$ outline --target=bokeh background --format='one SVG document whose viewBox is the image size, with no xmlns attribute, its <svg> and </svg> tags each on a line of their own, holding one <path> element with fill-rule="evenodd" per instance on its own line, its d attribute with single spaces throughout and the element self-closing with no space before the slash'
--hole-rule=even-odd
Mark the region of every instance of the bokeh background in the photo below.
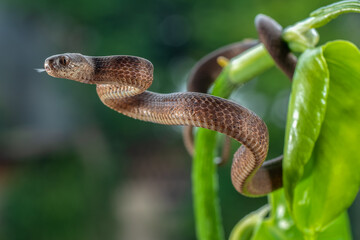
<svg viewBox="0 0 360 240">
<path fill-rule="evenodd" d="M 97 1 L 75 0 L 50 1 L 46 0 L 0 0 L 0 239 L 8 240 L 71 239 L 129 239 L 134 240 L 195 239 L 191 189 L 191 161 L 182 144 L 181 127 L 160 126 L 127 118 L 105 107 L 98 99 L 94 86 L 54 78 L 36 72 L 33 68 L 42 68 L 45 57 L 64 52 L 80 52 L 87 55 L 107 55 L 124 54 L 140 56 L 151 60 L 155 67 L 155 81 L 149 90 L 165 93 L 185 90 L 186 80 L 191 69 L 200 58 L 218 47 L 247 38 L 258 38 L 253 23 L 255 15 L 262 13 L 270 15 L 285 27 L 307 17 L 312 10 L 332 2 L 321 0 L 274 1 L 262 0 L 198 1 L 158 0 L 154 1 L 138 0 L 109 0 Z M 269 158 L 282 153 L 284 129 L 290 85 L 281 72 L 274 68 L 244 86 L 231 97 L 235 100 L 258 113 L 269 126 L 271 142 Z M 241 196 L 233 188 L 230 181 L 230 164 L 219 169 L 220 195 L 225 232 L 227 237 L 233 226 L 245 215 L 266 203 L 266 198 L 251 199 Z M 319 29 L 322 42 L 335 39 L 347 39 L 360 46 L 360 15 L 348 14 Z M 360 197 L 349 210 L 353 228 L 354 239 L 360 239 Z"/>
</svg>

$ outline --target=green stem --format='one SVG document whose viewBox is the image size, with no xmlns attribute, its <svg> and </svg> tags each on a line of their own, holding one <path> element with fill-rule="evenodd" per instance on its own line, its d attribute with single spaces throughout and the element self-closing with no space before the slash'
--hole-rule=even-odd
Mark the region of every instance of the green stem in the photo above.
<svg viewBox="0 0 360 240">
<path fill-rule="evenodd" d="M 309 18 L 299 22 L 292 26 L 287 27 L 283 32 L 283 39 L 288 42 L 289 46 L 292 51 L 303 52 L 308 48 L 312 48 L 318 43 L 319 37 L 315 29 L 323 26 L 340 15 L 346 13 L 360 13 L 360 1 L 341 1 L 318 9 L 312 12 Z"/>
<path fill-rule="evenodd" d="M 193 188 L 194 199 L 195 217 L 197 237 L 201 240 L 220 240 L 224 239 L 223 227 L 221 223 L 220 208 L 218 196 L 218 182 L 216 168 L 214 161 L 214 151 L 216 144 L 216 132 L 205 129 L 200 129 L 196 136 L 195 142 L 196 150 L 194 155 L 192 172 Z"/>
<path fill-rule="evenodd" d="M 214 161 L 215 157 L 216 141 L 217 133 L 206 129 L 199 129 L 196 136 L 195 143 L 195 152 L 193 162 L 192 175 L 196 230 L 198 239 L 203 240 L 224 240 L 224 234 L 221 222 L 220 205 L 218 195 L 218 182 L 216 168 Z M 219 76 L 216 81 L 212 94 L 222 97 L 227 98 L 235 88 L 248 81 L 257 75 L 263 72 L 274 65 L 272 60 L 262 45 L 259 45 L 232 59 Z"/>
<path fill-rule="evenodd" d="M 274 65 L 274 61 L 273 60 L 265 48 L 263 44 L 259 44 L 248 50 L 236 57 L 232 59 L 228 66 L 229 69 L 228 74 L 229 79 L 232 83 L 236 83 L 238 85 L 243 84 L 248 81 L 259 75 Z"/>
<path fill-rule="evenodd" d="M 213 90 L 211 94 L 219 97 L 228 98 L 231 94 L 233 90 L 252 79 L 261 74 L 275 65 L 273 60 L 263 45 L 264 44 L 259 44 L 239 55 L 233 58 L 229 63 L 223 70 L 216 80 L 214 86 Z"/>
<path fill-rule="evenodd" d="M 314 11 L 309 15 L 314 18 L 311 28 L 317 28 L 322 26 L 326 24 L 340 15 L 346 13 L 360 13 L 360 1 L 341 1 L 318 9 Z"/>
</svg>

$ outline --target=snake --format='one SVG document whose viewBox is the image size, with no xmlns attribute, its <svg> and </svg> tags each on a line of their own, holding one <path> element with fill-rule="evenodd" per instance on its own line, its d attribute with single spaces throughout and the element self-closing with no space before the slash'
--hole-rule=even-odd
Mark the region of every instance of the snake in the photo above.
<svg viewBox="0 0 360 240">
<path fill-rule="evenodd" d="M 246 108 L 234 102 L 207 94 L 192 92 L 161 94 L 148 91 L 153 79 L 153 66 L 151 62 L 143 58 L 123 55 L 99 57 L 86 56 L 78 53 L 67 53 L 52 56 L 46 59 L 44 66 L 47 73 L 51 76 L 58 78 L 63 78 L 89 84 L 96 84 L 97 93 L 101 101 L 110 108 L 129 117 L 145 121 L 167 125 L 188 125 L 210 129 L 224 134 L 238 141 L 243 144 L 235 154 L 231 174 L 233 184 L 237 191 L 245 195 L 264 195 L 275 189 L 266 171 L 257 171 L 267 156 L 269 138 L 267 127 L 260 117 Z"/>
<path fill-rule="evenodd" d="M 97 93 L 101 101 L 108 107 L 122 114 L 135 119 L 166 125 L 179 125 L 206 128 L 224 134 L 242 144 L 234 154 L 231 170 L 231 180 L 236 190 L 240 193 L 247 196 L 262 196 L 282 187 L 281 157 L 264 163 L 268 152 L 269 144 L 269 136 L 267 127 L 263 120 L 252 111 L 232 101 L 200 92 L 184 92 L 164 94 L 152 92 L 147 90 L 153 82 L 153 66 L 151 62 L 141 57 L 124 55 L 102 56 L 88 56 L 77 53 L 65 53 L 51 56 L 46 59 L 44 65 L 45 70 L 51 77 L 67 79 L 88 84 L 95 84 Z M 284 54 L 280 56 L 289 57 Z"/>
</svg>

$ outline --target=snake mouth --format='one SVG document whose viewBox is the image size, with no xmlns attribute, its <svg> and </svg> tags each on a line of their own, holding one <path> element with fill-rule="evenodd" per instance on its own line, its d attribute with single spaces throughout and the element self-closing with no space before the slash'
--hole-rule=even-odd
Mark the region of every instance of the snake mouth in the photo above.
<svg viewBox="0 0 360 240">
<path fill-rule="evenodd" d="M 54 64 L 53 66 L 54 59 L 50 58 L 48 58 L 45 60 L 44 67 L 45 71 L 50 75 L 54 77 L 55 77 L 54 70 L 55 70 L 54 68 Z"/>
</svg>

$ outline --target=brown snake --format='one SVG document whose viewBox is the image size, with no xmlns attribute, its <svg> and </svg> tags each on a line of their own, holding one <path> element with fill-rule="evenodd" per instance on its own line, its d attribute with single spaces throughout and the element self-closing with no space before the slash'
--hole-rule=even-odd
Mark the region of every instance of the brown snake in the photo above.
<svg viewBox="0 0 360 240">
<path fill-rule="evenodd" d="M 45 69 L 48 74 L 54 77 L 70 79 L 75 81 L 97 85 L 97 92 L 102 102 L 107 106 L 127 116 L 146 121 L 168 125 L 188 125 L 210 129 L 228 135 L 243 144 L 235 154 L 232 169 L 232 180 L 235 187 L 238 191 L 246 195 L 263 195 L 272 191 L 277 186 L 273 186 L 271 178 L 267 171 L 257 171 L 265 160 L 268 149 L 268 132 L 265 123 L 257 116 L 246 108 L 228 100 L 206 94 L 190 92 L 167 94 L 161 94 L 145 91 L 151 85 L 153 78 L 153 67 L 150 62 L 142 58 L 129 56 L 90 57 L 79 54 L 70 53 L 48 57 L 45 62 Z"/>
<path fill-rule="evenodd" d="M 118 56 L 92 57 L 74 53 L 68 53 L 49 57 L 45 61 L 45 69 L 48 74 L 54 77 L 67 79 L 90 84 L 96 84 L 97 93 L 103 103 L 118 112 L 133 118 L 166 125 L 181 125 L 206 128 L 222 133 L 240 142 L 242 145 L 234 155 L 231 173 L 232 182 L 237 191 L 247 196 L 259 196 L 264 195 L 282 186 L 281 171 L 281 161 L 277 159 L 267 162 L 262 166 L 268 151 L 268 130 L 263 120 L 249 110 L 231 101 L 204 93 L 192 92 L 165 94 L 154 93 L 146 90 L 151 85 L 153 78 L 153 66 L 148 60 L 133 56 Z"/>
</svg>

